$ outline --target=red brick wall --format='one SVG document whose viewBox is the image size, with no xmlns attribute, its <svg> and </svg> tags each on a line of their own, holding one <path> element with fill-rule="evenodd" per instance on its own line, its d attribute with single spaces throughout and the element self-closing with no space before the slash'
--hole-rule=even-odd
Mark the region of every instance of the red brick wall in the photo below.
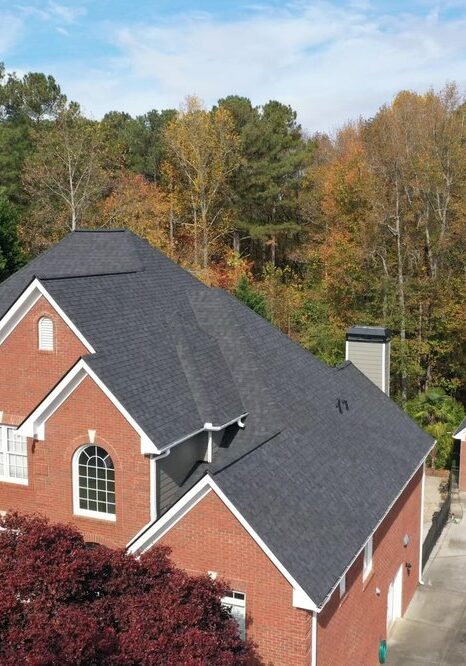
<svg viewBox="0 0 466 666">
<path fill-rule="evenodd" d="M 55 521 L 75 524 L 89 541 L 101 542 L 111 546 L 122 547 L 150 520 L 150 481 L 149 460 L 140 453 L 140 438 L 116 408 L 91 379 L 87 377 L 45 424 L 45 441 L 28 442 L 28 464 L 29 486 L 24 486 L 0 481 L 0 510 L 14 509 L 23 512 L 40 512 Z M 95 443 L 105 448 L 112 457 L 115 467 L 116 493 L 116 522 L 73 515 L 72 472 L 72 458 L 75 451 L 89 441 L 88 429 L 97 431 Z"/>
<path fill-rule="evenodd" d="M 466 490 L 466 439 L 460 442 L 459 470 L 459 489 L 463 491 Z"/>
<path fill-rule="evenodd" d="M 212 491 L 202 500 L 159 541 L 171 547 L 173 561 L 182 568 L 193 574 L 205 574 L 209 571 L 216 571 L 220 577 L 229 581 L 231 588 L 246 594 L 247 636 L 256 642 L 264 663 L 276 666 L 310 666 L 310 641 L 311 613 L 292 607 L 292 588 L 286 580 L 215 493 Z"/>
<path fill-rule="evenodd" d="M 37 405 L 40 401 L 75 362 L 81 356 L 89 352 L 50 305 L 42 296 L 0 346 L 0 411 L 4 411 L 2 423 L 19 424 Z M 38 346 L 38 320 L 45 315 L 52 318 L 54 323 L 55 343 L 55 351 L 39 351 Z"/>
<path fill-rule="evenodd" d="M 363 583 L 362 578 L 363 554 L 359 556 L 347 575 L 347 595 L 340 601 L 338 588 L 319 616 L 317 647 L 318 666 L 341 666 L 345 664 L 356 664 L 360 666 L 374 666 L 378 663 L 378 648 L 380 639 L 386 639 L 387 599 L 388 587 L 401 565 L 403 566 L 402 612 L 404 613 L 415 591 L 418 581 L 419 573 L 420 519 L 422 472 L 419 470 L 374 536 L 373 567 L 372 573 Z M 407 547 L 402 546 L 405 533 L 409 535 L 410 541 Z M 409 577 L 405 565 L 408 561 L 413 565 Z M 376 593 L 376 588 L 380 588 L 380 597 Z"/>
</svg>

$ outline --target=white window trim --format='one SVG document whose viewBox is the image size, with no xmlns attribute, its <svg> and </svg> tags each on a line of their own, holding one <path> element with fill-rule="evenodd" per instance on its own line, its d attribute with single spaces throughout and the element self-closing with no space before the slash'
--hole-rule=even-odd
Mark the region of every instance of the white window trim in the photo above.
<svg viewBox="0 0 466 666">
<path fill-rule="evenodd" d="M 364 582 L 373 570 L 373 537 L 372 534 L 366 543 L 364 547 L 363 556 L 363 580 Z"/>
<path fill-rule="evenodd" d="M 73 501 L 73 513 L 78 516 L 87 517 L 102 520 L 109 522 L 116 522 L 116 513 L 112 514 L 80 508 L 79 495 L 79 456 L 84 449 L 91 445 L 89 441 L 77 449 L 73 455 L 72 464 Z"/>
<path fill-rule="evenodd" d="M 232 596 L 226 596 L 221 599 L 222 605 L 229 608 L 234 607 L 240 608 L 244 609 L 244 631 L 242 626 L 240 628 L 240 632 L 242 636 L 243 640 L 246 639 L 246 595 L 244 592 L 240 592 L 236 590 L 230 590 Z M 232 619 L 235 619 L 233 615 L 232 614 Z"/>
<path fill-rule="evenodd" d="M 342 577 L 339 584 L 339 591 L 340 599 L 342 599 L 346 594 L 346 574 L 342 576 Z"/>
<path fill-rule="evenodd" d="M 0 438 L 1 446 L 0 450 L 4 457 L 4 469 L 7 473 L 9 469 L 8 458 L 9 453 L 7 447 L 7 442 L 8 430 L 12 430 L 17 431 L 16 427 L 8 425 L 0 425 Z M 25 456 L 26 460 L 27 479 L 13 477 L 6 473 L 4 475 L 0 475 L 0 482 L 3 482 L 12 484 L 25 486 L 29 485 L 29 464 L 27 442 L 27 437 L 26 440 L 26 452 Z"/>
<path fill-rule="evenodd" d="M 55 325 L 53 319 L 49 316 L 40 316 L 38 323 L 38 349 L 41 351 L 55 351 Z M 51 325 L 51 343 L 47 341 L 44 337 L 44 333 L 43 328 L 44 324 Z"/>
</svg>

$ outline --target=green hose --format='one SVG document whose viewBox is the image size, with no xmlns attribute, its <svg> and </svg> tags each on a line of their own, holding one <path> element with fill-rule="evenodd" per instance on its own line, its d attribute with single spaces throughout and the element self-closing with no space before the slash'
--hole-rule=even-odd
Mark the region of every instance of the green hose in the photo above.
<svg viewBox="0 0 466 666">
<path fill-rule="evenodd" d="M 379 663 L 382 664 L 386 663 L 387 656 L 388 652 L 388 648 L 386 640 L 381 640 L 379 646 Z"/>
</svg>

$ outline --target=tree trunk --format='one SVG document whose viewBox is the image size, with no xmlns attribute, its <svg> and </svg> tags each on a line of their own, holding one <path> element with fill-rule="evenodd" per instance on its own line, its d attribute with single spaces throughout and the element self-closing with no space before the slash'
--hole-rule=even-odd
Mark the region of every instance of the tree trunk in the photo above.
<svg viewBox="0 0 466 666">
<path fill-rule="evenodd" d="M 239 231 L 235 230 L 234 232 L 233 230 L 233 250 L 238 254 L 240 254 L 240 236 Z"/>
<path fill-rule="evenodd" d="M 201 210 L 202 238 L 202 250 L 203 268 L 207 270 L 209 263 L 209 231 L 207 218 L 207 214 L 205 209 Z"/>
<path fill-rule="evenodd" d="M 401 371 L 401 398 L 403 406 L 407 400 L 407 379 L 406 360 L 405 356 L 406 352 L 406 312 L 405 291 L 403 263 L 403 251 L 401 235 L 402 235 L 400 212 L 400 199 L 398 179 L 397 173 L 395 186 L 396 190 L 396 216 L 395 214 L 396 225 L 395 229 L 397 252 L 397 270 L 398 296 L 400 311 L 400 349 Z"/>
<path fill-rule="evenodd" d="M 274 267 L 276 266 L 276 238 L 277 237 L 273 236 L 271 238 L 271 261 Z"/>
</svg>

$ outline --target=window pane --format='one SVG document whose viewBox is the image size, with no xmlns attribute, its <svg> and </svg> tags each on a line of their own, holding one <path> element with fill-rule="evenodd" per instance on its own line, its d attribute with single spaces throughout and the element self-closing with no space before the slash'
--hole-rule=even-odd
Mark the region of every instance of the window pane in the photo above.
<svg viewBox="0 0 466 666">
<path fill-rule="evenodd" d="M 83 450 L 79 457 L 79 475 L 78 479 L 79 483 L 79 507 L 91 511 L 97 511 L 101 513 L 106 513 L 115 514 L 115 492 L 113 465 L 112 460 L 105 450 L 100 447 L 90 445 Z"/>
<path fill-rule="evenodd" d="M 3 476 L 4 476 L 4 454 L 2 453 L 0 453 L 0 475 Z"/>
<path fill-rule="evenodd" d="M 26 438 L 17 434 L 13 428 L 7 428 L 7 449 L 9 452 L 22 454 L 26 456 L 27 450 L 27 442 Z"/>
<path fill-rule="evenodd" d="M 9 476 L 13 478 L 27 479 L 27 460 L 25 456 L 9 454 L 8 469 Z"/>
<path fill-rule="evenodd" d="M 230 596 L 223 598 L 222 603 L 230 612 L 233 619 L 237 622 L 239 629 L 241 638 L 244 640 L 246 636 L 246 613 L 244 595 L 243 593 L 238 593 L 238 597 L 235 599 L 236 595 L 233 591 Z M 243 598 L 241 599 L 240 594 Z"/>
</svg>

